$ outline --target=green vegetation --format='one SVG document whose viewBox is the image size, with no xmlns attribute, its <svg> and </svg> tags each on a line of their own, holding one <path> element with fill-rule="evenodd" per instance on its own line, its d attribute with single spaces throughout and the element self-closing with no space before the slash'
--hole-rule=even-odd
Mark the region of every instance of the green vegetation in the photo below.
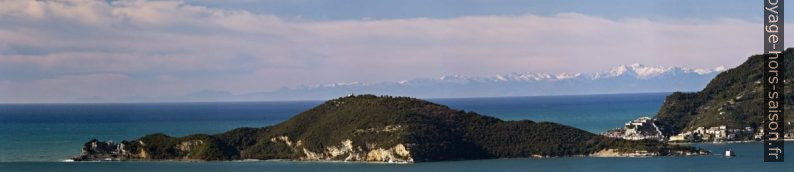
<svg viewBox="0 0 794 172">
<path fill-rule="evenodd" d="M 125 141 L 124 154 L 112 153 L 112 157 L 123 159 L 190 159 L 213 160 L 252 159 L 299 159 L 316 160 L 324 158 L 311 158 L 316 154 L 320 154 L 327 159 L 336 160 L 348 159 L 361 155 L 359 160 L 370 160 L 373 150 L 395 150 L 403 145 L 410 151 L 410 157 L 402 157 L 415 162 L 515 157 L 588 155 L 606 149 L 613 149 L 624 152 L 645 151 L 660 155 L 666 155 L 684 152 L 688 153 L 701 151 L 691 147 L 672 146 L 656 141 L 630 141 L 605 137 L 567 126 L 546 122 L 537 123 L 529 120 L 515 121 L 505 121 L 495 118 L 474 113 L 451 109 L 446 106 L 412 98 L 368 95 L 359 95 L 330 100 L 277 125 L 260 128 L 241 128 L 215 135 L 198 134 L 182 137 L 171 137 L 161 134 L 151 134 L 134 141 Z M 102 156 L 89 156 L 77 159 L 84 160 Z M 350 151 L 345 151 L 345 143 L 350 143 Z"/>
<path fill-rule="evenodd" d="M 685 93 L 677 92 L 667 97 L 656 117 L 665 135 L 673 135 L 700 127 L 711 127 L 725 125 L 729 128 L 742 129 L 746 127 L 757 129 L 762 123 L 764 115 L 763 110 L 762 76 L 764 60 L 768 55 L 754 55 L 741 65 L 735 68 L 726 71 L 716 76 L 702 91 L 693 93 Z M 791 93 L 794 89 L 789 83 L 794 75 L 794 53 L 794 49 L 790 48 L 784 52 L 786 84 L 785 89 L 785 109 L 792 109 L 794 97 Z M 787 122 L 794 121 L 794 115 L 791 110 L 787 110 L 785 114 Z"/>
</svg>

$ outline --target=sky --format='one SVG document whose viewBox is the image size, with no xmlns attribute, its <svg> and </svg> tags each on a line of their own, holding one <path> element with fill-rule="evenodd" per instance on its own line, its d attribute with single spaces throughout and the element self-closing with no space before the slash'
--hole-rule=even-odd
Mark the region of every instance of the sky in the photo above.
<svg viewBox="0 0 794 172">
<path fill-rule="evenodd" d="M 519 72 L 593 72 L 606 70 L 617 65 L 639 63 L 649 65 L 676 66 L 695 68 L 732 67 L 741 63 L 750 55 L 762 52 L 762 2 L 734 0 L 676 1 L 633 1 L 627 0 L 583 1 L 547 0 L 533 1 L 439 0 L 435 1 L 417 0 L 267 0 L 103 1 L 81 0 L 50 1 L 0 0 L 0 103 L 77 102 L 88 100 L 113 100 L 131 97 L 161 97 L 183 95 L 204 90 L 216 90 L 239 94 L 310 85 L 358 81 L 372 83 L 457 74 L 479 76 Z M 792 39 L 786 39 L 786 45 L 792 45 Z"/>
</svg>

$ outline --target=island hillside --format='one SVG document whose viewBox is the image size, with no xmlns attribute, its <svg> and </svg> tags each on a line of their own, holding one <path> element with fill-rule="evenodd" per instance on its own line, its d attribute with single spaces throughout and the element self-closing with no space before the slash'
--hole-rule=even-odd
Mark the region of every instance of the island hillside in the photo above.
<svg viewBox="0 0 794 172">
<path fill-rule="evenodd" d="M 414 98 L 366 95 L 357 95 L 330 100 L 276 125 L 259 128 L 240 128 L 214 135 L 197 134 L 180 137 L 173 137 L 162 134 L 151 134 L 135 140 L 115 143 L 92 140 L 84 144 L 81 155 L 73 159 L 78 161 L 93 160 L 217 160 L 272 159 L 391 162 L 417 162 L 498 158 L 571 156 L 656 156 L 706 154 L 705 151 L 691 147 L 672 145 L 657 141 L 632 141 L 610 138 L 590 133 L 586 131 L 550 122 L 534 122 L 529 120 L 505 121 L 492 117 L 454 109 L 445 106 Z"/>
<path fill-rule="evenodd" d="M 751 56 L 742 64 L 732 69 L 723 72 L 716 76 L 702 91 L 689 93 L 676 92 L 667 97 L 656 116 L 656 121 L 664 135 L 668 136 L 688 134 L 686 136 L 702 131 L 694 131 L 700 128 L 717 128 L 726 126 L 719 131 L 727 131 L 728 136 L 723 136 L 735 140 L 745 140 L 756 139 L 761 136 L 757 134 L 763 121 L 763 97 L 762 82 L 764 60 L 769 54 Z M 794 74 L 794 49 L 790 48 L 783 52 L 785 76 L 784 80 L 785 88 L 785 121 L 787 125 L 789 135 L 793 134 L 791 122 L 794 121 L 794 112 L 791 108 L 794 101 L 793 89 L 790 83 Z"/>
</svg>

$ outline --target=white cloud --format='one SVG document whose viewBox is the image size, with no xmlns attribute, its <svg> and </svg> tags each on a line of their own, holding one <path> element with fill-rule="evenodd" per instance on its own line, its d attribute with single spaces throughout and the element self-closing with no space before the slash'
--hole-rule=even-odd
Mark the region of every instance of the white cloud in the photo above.
<svg viewBox="0 0 794 172">
<path fill-rule="evenodd" d="M 657 65 L 708 68 L 722 65 L 735 66 L 748 56 L 761 50 L 759 23 L 733 19 L 705 20 L 674 19 L 656 20 L 633 18 L 615 20 L 575 13 L 563 13 L 552 16 L 523 15 L 519 16 L 474 16 L 443 19 L 419 18 L 380 20 L 319 21 L 284 19 L 271 15 L 190 5 L 177 1 L 101 1 L 76 0 L 72 1 L 0 1 L 0 90 L 0 95 L 17 95 L 0 97 L 0 101 L 29 101 L 76 98 L 92 96 L 108 98 L 178 94 L 207 89 L 227 90 L 237 93 L 271 90 L 279 87 L 355 81 L 369 82 L 389 81 L 449 74 L 482 75 L 516 72 L 593 72 L 619 64 L 640 63 Z M 72 77 L 110 74 L 127 77 L 92 79 L 99 81 L 125 84 L 92 84 Z M 80 92 L 61 93 L 56 91 L 40 96 L 25 96 L 44 90 L 69 91 L 55 88 L 64 87 L 85 89 Z M 118 86 L 120 90 L 139 90 L 135 92 L 113 93 L 107 86 Z"/>
</svg>

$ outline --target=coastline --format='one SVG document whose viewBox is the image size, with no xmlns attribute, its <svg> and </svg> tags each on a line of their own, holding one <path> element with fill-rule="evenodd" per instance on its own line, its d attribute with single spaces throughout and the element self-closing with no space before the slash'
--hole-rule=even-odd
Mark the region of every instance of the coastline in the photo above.
<svg viewBox="0 0 794 172">
<path fill-rule="evenodd" d="M 688 144 L 697 144 L 701 143 L 712 144 L 722 144 L 741 143 L 750 143 L 763 142 L 763 140 L 746 140 L 742 141 L 721 141 L 703 142 L 672 142 L 668 141 L 665 143 L 672 144 L 683 144 L 681 145 Z M 794 142 L 794 139 L 785 139 L 782 141 L 787 142 Z"/>
<path fill-rule="evenodd" d="M 77 161 L 70 159 L 62 159 L 64 160 L 54 162 L 76 163 L 83 162 L 89 162 L 93 163 L 102 162 L 174 162 L 195 163 L 218 162 L 289 162 L 312 163 L 345 163 L 380 164 L 405 164 L 428 163 L 426 162 L 413 162 L 397 161 L 393 162 L 373 161 L 356 161 L 334 160 L 311 160 L 289 159 L 254 159 L 232 160 L 207 160 L 185 159 L 168 159 L 154 160 L 132 159 L 128 159 L 122 160 L 118 159 L 108 160 L 99 160 Z M 625 152 L 618 151 L 614 149 L 607 149 L 585 155 L 553 156 L 532 155 L 528 157 L 493 158 L 462 160 L 434 161 L 435 162 L 466 161 L 488 160 L 501 159 L 543 159 L 566 158 L 576 157 L 593 158 L 634 158 L 657 157 L 674 157 L 697 156 L 707 156 L 712 154 L 708 151 L 696 153 L 679 153 L 667 155 L 662 155 L 655 153 L 645 151 Z M 50 161 L 41 161 L 44 162 L 52 162 Z"/>
</svg>

